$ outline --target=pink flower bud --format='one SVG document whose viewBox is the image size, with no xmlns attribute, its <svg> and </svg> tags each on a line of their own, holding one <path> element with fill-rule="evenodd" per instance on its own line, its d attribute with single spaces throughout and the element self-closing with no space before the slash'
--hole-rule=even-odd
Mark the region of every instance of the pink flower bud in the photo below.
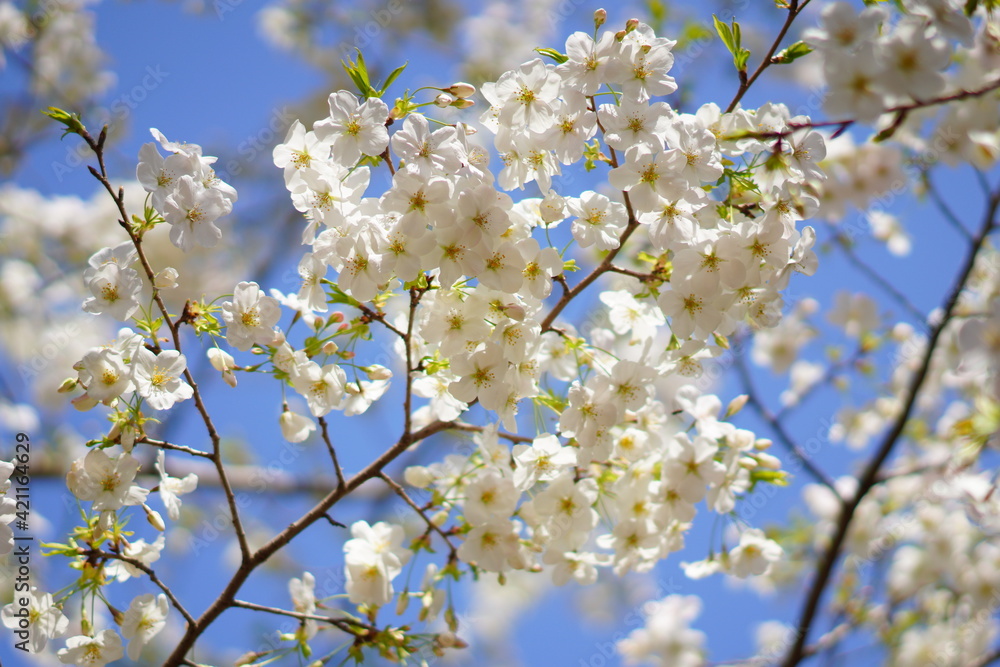
<svg viewBox="0 0 1000 667">
<path fill-rule="evenodd" d="M 476 91 L 475 87 L 469 83 L 461 82 L 457 82 L 444 91 L 460 99 L 464 99 L 472 96 Z"/>
<path fill-rule="evenodd" d="M 446 108 L 452 105 L 456 100 L 456 98 L 446 93 L 441 93 L 434 99 L 434 104 L 440 108 Z"/>
</svg>

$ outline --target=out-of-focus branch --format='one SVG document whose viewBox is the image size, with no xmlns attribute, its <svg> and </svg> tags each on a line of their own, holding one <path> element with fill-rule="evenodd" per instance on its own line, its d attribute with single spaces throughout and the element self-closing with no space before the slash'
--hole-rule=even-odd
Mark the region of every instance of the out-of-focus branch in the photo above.
<svg viewBox="0 0 1000 667">
<path fill-rule="evenodd" d="M 812 462 L 807 453 L 798 445 L 785 428 L 783 422 L 773 414 L 761 399 L 744 360 L 743 354 L 734 353 L 736 367 L 748 398 L 749 403 L 777 436 L 779 440 L 801 463 L 804 469 L 818 481 L 836 492 L 833 481 L 825 472 Z M 737 341 L 736 348 L 741 347 Z"/>
<path fill-rule="evenodd" d="M 836 234 L 834 238 L 850 263 L 870 280 L 889 295 L 893 300 L 909 313 L 914 320 L 925 328 L 928 327 L 926 316 L 900 291 L 879 273 L 860 258 L 854 251 L 849 240 L 842 234 Z"/>
<path fill-rule="evenodd" d="M 943 332 L 950 322 L 960 296 L 975 265 L 978 256 L 987 238 L 997 227 L 997 211 L 1000 206 L 1000 189 L 994 191 L 988 201 L 979 232 L 973 239 L 963 266 L 947 298 L 942 316 L 932 331 L 920 366 L 912 378 L 908 388 L 904 406 L 876 452 L 859 477 L 858 488 L 854 495 L 845 500 L 832 538 L 820 561 L 816 576 L 808 592 L 795 635 L 795 642 L 782 663 L 783 667 L 792 667 L 798 664 L 804 656 L 804 649 L 822 597 L 838 560 L 855 512 L 864 497 L 879 480 L 881 468 L 901 436 L 904 430 L 930 368 L 931 362 Z"/>
</svg>

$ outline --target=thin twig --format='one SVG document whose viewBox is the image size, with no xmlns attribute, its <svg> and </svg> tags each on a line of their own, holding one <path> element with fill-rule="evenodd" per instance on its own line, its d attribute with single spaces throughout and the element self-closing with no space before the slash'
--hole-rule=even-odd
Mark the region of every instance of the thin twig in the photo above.
<svg viewBox="0 0 1000 667">
<path fill-rule="evenodd" d="M 152 288 L 152 296 L 171 334 L 175 350 L 180 354 L 181 350 L 179 327 L 171 316 L 156 287 L 155 273 L 147 258 L 140 238 L 132 229 L 125 206 L 124 187 L 115 191 L 108 177 L 104 156 L 104 146 L 107 134 L 107 126 L 105 126 L 96 141 L 86 129 L 82 129 L 80 135 L 95 153 L 99 167 L 99 171 L 90 166 L 89 170 L 105 188 L 114 200 L 121 217 L 119 223 L 129 236 L 148 280 Z M 192 395 L 196 408 L 204 423 L 213 446 L 211 459 L 215 466 L 225 493 L 235 533 L 240 547 L 241 557 L 245 561 L 249 558 L 250 550 L 232 489 L 221 457 L 221 439 L 206 408 L 198 386 L 190 370 L 186 367 L 183 374 L 192 391 Z M 154 337 L 153 346 L 159 353 L 159 344 Z"/>
<path fill-rule="evenodd" d="M 377 321 L 391 331 L 400 337 L 405 339 L 406 334 L 405 334 L 385 319 L 385 313 L 378 311 L 376 311 L 362 303 L 358 303 L 356 307 L 371 320 Z"/>
<path fill-rule="evenodd" d="M 320 416 L 318 419 L 321 429 L 322 438 L 327 447 L 329 453 L 334 466 L 337 479 L 337 484 L 338 488 L 343 488 L 346 483 L 341 466 L 339 463 L 335 449 L 332 444 L 328 431 L 328 423 L 324 417 Z"/>
<path fill-rule="evenodd" d="M 349 618 L 336 618 L 287 610 L 258 604 L 236 599 L 232 601 L 232 606 L 257 611 L 290 617 L 303 621 L 310 620 L 331 624 L 346 632 L 356 635 L 359 630 L 366 632 L 378 632 L 377 628 Z"/>
<path fill-rule="evenodd" d="M 412 433 L 405 433 L 388 449 L 366 467 L 349 479 L 344 487 L 339 487 L 331 491 L 311 509 L 284 529 L 267 543 L 251 554 L 250 560 L 242 562 L 224 589 L 198 619 L 178 640 L 174 650 L 164 663 L 164 667 L 178 667 L 199 636 L 227 609 L 231 607 L 236 595 L 253 572 L 271 557 L 326 514 L 337 502 L 380 473 L 382 469 L 414 444 L 452 427 L 454 422 L 436 421 Z"/>
<path fill-rule="evenodd" d="M 399 496 L 416 512 L 418 513 L 428 526 L 428 531 L 434 530 L 444 540 L 448 547 L 450 552 L 450 561 L 457 560 L 457 550 L 447 534 L 426 514 L 425 510 L 417 505 L 401 486 L 385 473 L 381 472 L 377 475 Z"/>
<path fill-rule="evenodd" d="M 931 179 L 929 171 L 925 170 L 921 175 L 921 179 L 931 200 L 947 222 L 968 241 L 972 241 L 972 235 L 965 227 L 961 221 L 944 200 L 936 186 Z"/>
<path fill-rule="evenodd" d="M 609 267 L 608 271 L 621 274 L 635 278 L 642 282 L 647 282 L 655 280 L 655 276 L 648 273 L 643 273 L 622 267 L 613 265 Z"/>
<path fill-rule="evenodd" d="M 926 316 L 907 297 L 880 274 L 859 257 L 853 250 L 850 241 L 842 234 L 837 233 L 834 237 L 838 245 L 843 251 L 847 259 L 852 265 L 883 290 L 904 309 L 920 324 L 925 328 L 929 327 Z"/>
<path fill-rule="evenodd" d="M 742 354 L 734 350 L 735 364 L 742 381 L 749 403 L 777 436 L 779 440 L 801 463 L 805 470 L 813 476 L 816 480 L 837 493 L 833 480 L 809 458 L 807 453 L 798 445 L 786 430 L 782 421 L 775 416 L 763 402 L 756 389 Z"/>
<path fill-rule="evenodd" d="M 195 620 L 189 613 L 175 596 L 169 587 L 159 579 L 154 570 L 139 560 L 116 553 L 96 549 L 85 553 L 108 559 L 117 560 L 128 564 L 143 572 L 149 577 L 151 581 L 161 589 L 188 624 L 189 628 L 195 626 Z"/>
<path fill-rule="evenodd" d="M 726 113 L 732 112 L 748 90 L 762 73 L 773 63 L 772 59 L 792 24 L 797 17 L 808 4 L 810 0 L 804 0 L 800 5 L 797 0 L 790 0 L 788 7 L 788 13 L 783 25 L 768 51 L 752 75 L 747 78 L 745 70 L 741 72 L 739 89 L 727 108 Z"/>
<path fill-rule="evenodd" d="M 506 432 L 502 431 L 497 431 L 497 436 L 514 443 L 532 443 L 534 438 Z M 486 427 L 470 424 L 463 422 L 456 422 L 453 426 L 453 430 L 482 433 Z"/>
<path fill-rule="evenodd" d="M 154 447 L 162 449 L 183 452 L 195 456 L 211 459 L 213 454 L 201 450 L 181 445 L 174 444 L 165 441 L 155 440 L 147 437 L 143 437 L 136 440 L 136 443 L 141 443 L 148 444 Z"/>
</svg>

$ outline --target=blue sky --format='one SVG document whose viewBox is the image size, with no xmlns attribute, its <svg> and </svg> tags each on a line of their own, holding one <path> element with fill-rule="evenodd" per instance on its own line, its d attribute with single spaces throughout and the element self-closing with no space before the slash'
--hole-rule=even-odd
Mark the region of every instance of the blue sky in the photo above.
<svg viewBox="0 0 1000 667">
<path fill-rule="evenodd" d="M 264 155 L 263 170 L 268 168 L 270 147 L 284 135 L 286 108 L 315 93 L 325 76 L 294 58 L 260 41 L 255 19 L 260 3 L 238 2 L 219 19 L 210 5 L 204 16 L 185 13 L 173 3 L 102 3 L 96 7 L 99 42 L 109 55 L 118 82 L 101 102 L 114 120 L 127 120 L 127 131 L 115 140 L 111 171 L 124 179 L 132 176 L 139 146 L 149 140 L 148 127 L 157 127 L 170 138 L 203 144 L 227 166 Z M 768 599 L 736 590 L 721 577 L 697 582 L 685 580 L 679 562 L 704 558 L 712 531 L 718 529 L 702 507 L 684 551 L 660 566 L 651 579 L 674 592 L 701 595 L 705 606 L 694 627 L 706 631 L 712 658 L 731 659 L 751 653 L 753 627 L 761 620 L 795 618 L 799 601 L 784 594 Z M 513 652 L 524 665 L 618 665 L 617 657 L 603 659 L 602 646 L 636 626 L 626 603 L 615 624 L 599 626 L 578 620 L 576 609 L 595 601 L 578 597 L 581 591 L 570 588 L 545 596 L 517 625 Z M 915 203 L 904 196 L 900 211 L 914 238 L 913 253 L 904 260 L 891 259 L 882 246 L 862 247 L 860 252 L 925 311 L 938 304 L 950 281 L 960 247 L 957 237 L 932 215 L 908 216 Z M 278 392 L 268 377 L 241 378 L 241 394 L 255 397 L 253 406 L 228 402 L 226 386 L 211 383 L 208 402 L 217 412 L 223 432 L 257 442 L 258 461 L 275 462 L 305 473 L 325 463 L 318 443 L 297 453 L 282 442 L 277 426 Z M 51 194 L 92 194 L 96 185 L 83 167 L 66 171 L 55 165 L 71 163 L 72 137 L 60 142 L 56 135 L 30 154 L 13 182 Z M 379 450 L 373 443 L 394 441 L 398 428 L 391 394 L 360 426 L 338 419 L 334 434 L 347 471 L 359 469 Z M 179 596 L 198 612 L 213 598 L 228 567 L 219 565 L 223 548 L 215 541 L 195 558 L 161 573 L 167 581 L 177 581 Z M 291 545 L 291 553 L 320 580 L 338 571 L 343 531 L 320 523 Z M 837 252 L 823 257 L 816 277 L 795 279 L 794 287 L 830 306 L 834 292 L 844 289 L 877 293 L 869 283 L 854 275 Z M 459 76 L 447 52 L 430 50 L 425 40 L 396 49 L 411 61 L 399 88 L 449 82 Z M 717 42 L 708 58 L 719 66 L 701 63 L 694 97 L 699 103 L 713 99 L 724 107 L 737 83 Z M 274 168 L 270 190 L 233 172 L 227 179 L 240 192 L 234 236 L 251 220 L 262 225 L 258 204 L 284 192 L 278 170 Z M 818 395 L 790 421 L 794 433 L 814 434 L 836 409 L 836 396 L 831 390 Z M 244 646 L 232 639 L 265 627 L 249 612 L 228 612 L 208 636 L 223 646 Z M 264 604 L 287 605 L 286 581 L 291 571 L 255 576 L 244 597 Z M 292 516 L 312 505 L 305 496 L 276 500 L 263 494 L 248 495 L 250 516 Z M 757 525 L 782 518 L 799 503 L 798 484 L 769 501 L 755 517 Z M 836 444 L 822 448 L 817 459 L 833 476 L 851 471 L 852 455 Z M 770 93 L 788 95 L 788 86 L 765 78 L 744 104 L 761 103 Z M 761 394 L 775 399 L 785 384 L 763 369 L 756 373 Z M 171 426 L 173 437 L 203 438 L 192 413 Z M 560 34 L 589 29 L 592 7 L 582 5 Z M 366 516 L 363 504 L 349 503 L 334 514 L 344 522 Z M 966 188 L 971 174 L 954 170 L 946 172 L 946 187 Z M 724 402 L 741 392 L 732 378 L 717 390 Z M 197 501 L 205 508 L 221 503 L 221 495 L 206 491 Z M 4 666 L 18 665 L 4 641 L 0 651 Z M 753 429 L 762 426 L 748 414 L 739 423 Z M 454 444 L 440 443 L 432 448 L 443 455 Z M 814 345 L 808 358 L 819 359 L 823 351 Z M 269 276 L 248 276 L 266 287 Z M 878 295 L 884 309 L 900 310 Z M 0 86 L 17 85 L 9 77 Z"/>
</svg>

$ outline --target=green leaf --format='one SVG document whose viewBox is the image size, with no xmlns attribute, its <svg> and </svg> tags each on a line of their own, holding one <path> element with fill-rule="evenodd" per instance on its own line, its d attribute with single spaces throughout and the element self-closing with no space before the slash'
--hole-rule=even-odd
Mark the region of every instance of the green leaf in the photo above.
<svg viewBox="0 0 1000 667">
<path fill-rule="evenodd" d="M 365 62 L 361 50 L 356 48 L 357 56 L 357 62 L 352 62 L 349 58 L 347 62 L 341 61 L 341 63 L 347 73 L 357 87 L 362 96 L 369 98 L 379 96 L 379 92 L 374 89 L 371 85 Z"/>
<path fill-rule="evenodd" d="M 564 411 L 568 404 L 566 400 L 558 397 L 549 390 L 549 392 L 545 394 L 540 394 L 534 397 L 533 401 L 538 404 L 552 409 L 556 414 L 560 414 Z"/>
<path fill-rule="evenodd" d="M 550 48 L 544 47 L 539 47 L 534 50 L 544 56 L 551 58 L 559 64 L 563 64 L 569 60 L 568 56 Z"/>
<path fill-rule="evenodd" d="M 386 79 L 379 92 L 379 96 L 383 95 L 392 84 L 402 73 L 408 65 L 408 60 L 407 62 L 393 70 Z"/>
<path fill-rule="evenodd" d="M 47 110 L 42 110 L 41 113 L 58 122 L 66 126 L 66 128 L 61 138 L 63 138 L 68 134 L 76 134 L 83 136 L 87 131 L 85 127 L 82 123 L 78 114 L 68 112 L 59 108 L 50 106 Z"/>
<path fill-rule="evenodd" d="M 750 472 L 750 478 L 752 483 L 762 482 L 772 484 L 778 486 L 787 486 L 789 474 L 786 471 L 765 469 L 756 469 Z"/>
<path fill-rule="evenodd" d="M 771 62 L 775 64 L 788 64 L 812 52 L 812 49 L 804 41 L 798 41 L 787 47 L 772 57 Z"/>
<path fill-rule="evenodd" d="M 751 52 L 747 49 L 740 48 L 734 56 L 734 64 L 738 72 L 746 72 L 748 59 L 751 54 Z"/>
<path fill-rule="evenodd" d="M 344 292 L 335 284 L 330 283 L 329 286 L 330 289 L 327 295 L 328 296 L 327 303 L 332 304 L 341 303 L 356 307 L 360 306 L 360 302 Z"/>
<path fill-rule="evenodd" d="M 732 31 L 728 25 L 720 20 L 713 14 L 713 21 L 716 31 L 730 52 L 735 55 L 737 47 L 733 37 Z"/>
<path fill-rule="evenodd" d="M 717 32 L 733 56 L 735 66 L 738 72 L 746 72 L 748 58 L 751 53 L 749 50 L 742 48 L 741 43 L 742 34 L 740 25 L 734 18 L 730 25 L 722 22 L 713 14 L 713 21 Z"/>
</svg>

